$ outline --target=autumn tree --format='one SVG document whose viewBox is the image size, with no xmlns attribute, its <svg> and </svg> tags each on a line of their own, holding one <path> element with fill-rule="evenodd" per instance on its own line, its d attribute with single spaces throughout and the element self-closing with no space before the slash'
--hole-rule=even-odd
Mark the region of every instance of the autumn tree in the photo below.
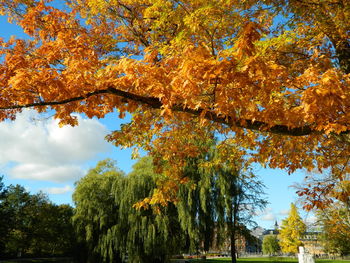
<svg viewBox="0 0 350 263">
<path fill-rule="evenodd" d="M 282 223 L 279 235 L 280 244 L 282 252 L 287 253 L 294 253 L 294 254 L 298 253 L 298 247 L 304 244 L 300 240 L 302 236 L 306 230 L 306 225 L 302 220 L 297 210 L 296 204 L 291 203 L 291 206 L 288 217 L 282 221 Z"/>
<path fill-rule="evenodd" d="M 301 195 L 301 200 L 304 204 L 304 208 L 311 210 L 317 215 L 317 223 L 321 228 L 321 240 L 323 243 L 324 249 L 327 253 L 344 255 L 350 253 L 350 248 L 349 244 L 350 240 L 350 203 L 349 201 L 350 185 L 349 175 L 339 176 L 339 173 L 332 172 L 326 179 L 321 175 L 315 173 L 311 175 L 309 175 L 303 183 L 296 185 L 299 195 Z M 306 191 L 306 195 L 302 193 Z"/>
<path fill-rule="evenodd" d="M 67 0 L 57 7 L 48 0 L 1 0 L 0 13 L 8 16 L 10 21 L 22 27 L 28 38 L 1 39 L 0 59 L 0 119 L 13 119 L 20 110 L 31 107 L 40 112 L 52 110 L 62 124 L 78 124 L 74 113 L 83 113 L 90 118 L 103 116 L 117 110 L 122 119 L 126 112 L 133 114 L 131 122 L 109 136 L 109 140 L 118 145 L 158 148 L 166 138 L 172 141 L 172 147 L 167 148 L 166 158 L 180 150 L 183 155 L 195 155 L 196 149 L 182 146 L 180 136 L 194 136 L 203 126 L 227 136 L 224 143 L 242 144 L 242 154 L 247 154 L 250 160 L 293 172 L 299 168 L 324 170 L 338 165 L 342 167 L 340 177 L 350 171 L 348 163 L 349 144 L 350 68 L 349 34 L 350 4 L 348 0 L 313 0 L 309 1 L 253 0 L 242 1 L 230 0 L 184 0 Z M 180 174 L 169 173 L 169 185 L 181 182 Z M 166 202 L 170 194 L 166 194 L 161 202 Z"/>
<path fill-rule="evenodd" d="M 275 255 L 279 252 L 281 248 L 280 247 L 278 239 L 276 235 L 266 235 L 263 240 L 262 246 L 262 250 L 264 254 L 266 254 L 271 255 L 269 256 Z"/>
<path fill-rule="evenodd" d="M 350 213 L 348 209 L 338 204 L 327 208 L 323 210 L 319 210 L 316 214 L 317 214 L 318 222 L 320 224 L 322 232 L 321 235 L 321 241 L 323 244 L 324 249 L 326 253 L 333 254 L 341 255 L 342 256 L 350 254 L 350 224 L 349 219 Z"/>
</svg>

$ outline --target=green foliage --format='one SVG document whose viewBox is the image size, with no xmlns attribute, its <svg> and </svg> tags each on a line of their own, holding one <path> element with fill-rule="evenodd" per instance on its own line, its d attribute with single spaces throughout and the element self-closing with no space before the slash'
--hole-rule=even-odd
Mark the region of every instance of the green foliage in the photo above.
<svg viewBox="0 0 350 263">
<path fill-rule="evenodd" d="M 212 175 L 206 169 L 200 169 L 200 161 L 205 159 L 205 155 L 200 158 L 192 158 L 187 160 L 187 164 L 184 169 L 184 175 L 190 179 L 189 183 L 185 185 L 181 185 L 179 190 L 178 197 L 179 200 L 176 206 L 177 208 L 182 229 L 185 231 L 189 238 L 188 243 L 190 252 L 196 252 L 200 249 L 206 251 L 208 251 L 213 239 L 215 223 L 215 197 L 213 194 L 213 184 L 214 184 Z"/>
<path fill-rule="evenodd" d="M 119 262 L 128 255 L 128 262 L 165 262 L 167 254 L 171 253 L 173 249 L 179 248 L 178 238 L 182 237 L 177 218 L 176 210 L 172 204 L 155 212 L 150 209 L 143 209 L 137 210 L 132 206 L 136 203 L 151 195 L 156 186 L 154 179 L 159 175 L 154 174 L 151 158 L 143 158 L 133 166 L 133 170 L 128 176 L 124 176 L 122 172 L 117 169 L 111 160 L 106 160 L 98 163 L 97 167 L 89 171 L 87 175 L 78 182 L 73 197 L 76 207 L 73 221 L 81 241 L 86 242 L 88 253 L 87 262 Z"/>
<path fill-rule="evenodd" d="M 19 256 L 35 256 L 58 255 L 72 255 L 75 243 L 74 232 L 70 221 L 73 213 L 72 207 L 65 205 L 56 205 L 51 203 L 45 194 L 41 193 L 33 195 L 28 192 L 20 185 L 4 187 L 0 180 L 0 194 L 1 198 L 0 207 L 1 222 L 0 227 L 1 234 L 0 241 L 0 254 L 12 257 Z"/>
<path fill-rule="evenodd" d="M 300 240 L 300 239 L 302 235 L 306 230 L 306 226 L 305 224 L 298 213 L 296 206 L 292 202 L 290 211 L 288 217 L 282 221 L 282 223 L 279 237 L 280 239 L 280 244 L 282 252 L 287 253 L 297 253 L 298 251 L 298 247 L 302 245 L 303 244 Z"/>
<path fill-rule="evenodd" d="M 110 259 L 111 263 L 118 255 L 114 250 L 115 242 L 122 242 L 122 240 L 115 240 L 115 233 L 111 233 L 110 228 L 118 222 L 118 215 L 119 211 L 118 204 L 115 203 L 115 199 L 121 199 L 122 195 L 120 191 L 113 193 L 112 190 L 113 184 L 120 185 L 124 183 L 123 173 L 117 169 L 111 160 L 105 160 L 98 163 L 96 167 L 88 172 L 86 176 L 76 183 L 76 189 L 73 195 L 73 199 L 76 208 L 73 218 L 73 222 L 78 234 L 79 240 L 87 245 L 87 259 L 91 262 L 99 262 L 100 258 L 105 260 Z"/>
<path fill-rule="evenodd" d="M 322 228 L 322 233 L 321 238 L 324 248 L 325 252 L 330 254 L 349 255 L 350 253 L 350 235 L 349 214 L 350 212 L 348 208 L 342 205 L 338 204 L 334 204 L 333 206 L 318 212 L 317 215 L 319 224 Z"/>
<path fill-rule="evenodd" d="M 8 222 L 9 216 L 8 211 L 9 210 L 5 209 L 5 205 L 4 203 L 6 199 L 7 190 L 3 182 L 3 176 L 0 176 L 0 254 L 3 254 L 5 250 L 5 246 L 7 237 L 9 233 L 10 229 Z"/>
<path fill-rule="evenodd" d="M 195 252 L 201 250 L 208 251 L 214 240 L 219 244 L 230 237 L 234 243 L 238 235 L 247 236 L 248 230 L 242 225 L 251 223 L 251 214 L 257 209 L 264 207 L 266 201 L 262 198 L 263 186 L 249 171 L 243 171 L 243 167 L 237 165 L 233 168 L 227 164 L 222 165 L 213 148 L 210 152 L 203 152 L 199 157 L 187 159 L 182 171 L 184 176 L 188 181 L 180 186 L 176 198 L 176 203 L 169 203 L 165 206 L 155 205 L 151 206 L 147 205 L 136 210 L 135 204 L 151 196 L 166 176 L 154 172 L 155 167 L 150 157 L 144 157 L 135 164 L 131 173 L 125 176 L 120 172 L 110 160 L 101 162 L 78 182 L 73 198 L 76 206 L 76 210 L 73 220 L 81 241 L 86 242 L 89 262 L 118 262 L 127 256 L 129 262 L 165 262 L 168 255 L 178 253 L 182 251 Z M 161 160 L 160 165 L 169 165 Z M 207 143 L 213 145 L 212 141 L 198 143 Z"/>
<path fill-rule="evenodd" d="M 233 255 L 235 255 L 235 242 L 241 236 L 251 238 L 245 226 L 246 225 L 254 224 L 251 216 L 256 210 L 264 207 L 267 204 L 263 197 L 263 185 L 249 169 L 244 169 L 239 159 L 233 163 L 219 155 L 214 140 L 207 140 L 209 141 L 197 143 L 208 144 L 211 146 L 209 151 L 196 158 L 188 158 L 184 171 L 184 175 L 190 179 L 189 183 L 180 187 L 178 198 L 179 200 L 176 205 L 179 212 L 179 218 L 182 228 L 188 235 L 190 239 L 189 241 L 190 251 L 195 252 L 200 249 L 206 251 L 214 244 L 219 248 L 228 238 L 231 242 L 231 249 Z"/>
<path fill-rule="evenodd" d="M 279 242 L 277 238 L 277 236 L 273 235 L 268 235 L 264 237 L 262 245 L 262 249 L 264 254 L 273 255 L 277 254 L 280 250 Z"/>
<path fill-rule="evenodd" d="M 126 238 L 126 247 L 129 257 L 129 262 L 164 262 L 169 254 L 177 252 L 181 245 L 182 233 L 177 218 L 177 212 L 174 205 L 170 204 L 166 207 L 160 207 L 156 210 L 142 208 L 138 210 L 132 206 L 136 203 L 151 195 L 156 187 L 155 178 L 160 176 L 153 172 L 152 158 L 145 157 L 133 166 L 133 171 L 128 175 L 123 192 L 123 197 L 119 207 L 124 209 L 120 211 L 120 220 L 127 226 L 128 232 Z"/>
</svg>

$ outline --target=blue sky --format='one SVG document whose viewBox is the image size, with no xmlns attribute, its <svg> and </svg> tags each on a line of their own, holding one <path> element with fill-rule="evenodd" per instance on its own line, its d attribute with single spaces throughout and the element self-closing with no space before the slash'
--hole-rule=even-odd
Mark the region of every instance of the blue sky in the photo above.
<svg viewBox="0 0 350 263">
<path fill-rule="evenodd" d="M 116 160 L 119 168 L 128 173 L 135 161 L 131 159 L 131 149 L 118 149 L 105 141 L 103 137 L 113 130 L 118 129 L 123 120 L 118 119 L 118 114 L 109 114 L 103 119 L 89 119 L 79 116 L 80 125 L 76 127 L 67 127 L 59 128 L 56 120 L 47 116 L 42 116 L 30 110 L 26 110 L 13 122 L 7 121 L 0 123 L 0 174 L 4 175 L 5 184 L 20 184 L 33 193 L 41 191 L 48 193 L 50 200 L 56 203 L 71 203 L 71 195 L 74 188 L 74 182 L 84 175 L 88 169 L 94 167 L 98 161 L 107 158 L 111 158 Z M 297 201 L 297 195 L 291 185 L 302 182 L 305 175 L 302 171 L 289 175 L 284 171 L 267 169 L 255 164 L 254 169 L 266 186 L 266 192 L 269 203 L 265 211 L 261 211 L 255 218 L 258 224 L 265 228 L 272 228 L 276 219 L 278 223 L 286 217 L 291 202 Z M 18 26 L 7 23 L 6 17 L 0 16 L 0 37 L 7 39 L 12 35 L 26 37 Z M 312 219 L 312 215 L 301 212 L 304 218 Z"/>
</svg>

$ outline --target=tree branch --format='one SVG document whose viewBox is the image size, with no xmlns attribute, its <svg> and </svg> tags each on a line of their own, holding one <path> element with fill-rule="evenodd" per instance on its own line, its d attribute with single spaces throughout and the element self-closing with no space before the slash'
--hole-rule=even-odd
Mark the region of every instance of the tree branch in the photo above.
<svg viewBox="0 0 350 263">
<path fill-rule="evenodd" d="M 319 134 L 323 132 L 314 130 L 310 126 L 306 126 L 291 128 L 285 125 L 275 125 L 271 127 L 265 122 L 258 121 L 254 121 L 247 119 L 235 119 L 229 116 L 219 116 L 215 113 L 211 111 L 207 111 L 203 114 L 204 109 L 193 109 L 181 103 L 171 106 L 172 111 L 188 113 L 197 116 L 202 116 L 206 119 L 214 122 L 224 124 L 232 127 L 236 127 L 259 131 L 291 136 L 304 136 L 312 134 Z M 142 96 L 121 90 L 114 87 L 108 87 L 107 89 L 99 90 L 88 93 L 85 95 L 79 96 L 57 101 L 43 101 L 20 105 L 4 106 L 0 107 L 0 110 L 23 109 L 25 108 L 64 105 L 73 102 L 85 100 L 93 96 L 104 94 L 111 94 L 123 98 L 127 101 L 128 100 L 133 101 L 137 103 L 146 105 L 154 109 L 160 109 L 164 106 L 159 98 Z M 348 131 L 343 132 L 348 134 Z"/>
</svg>

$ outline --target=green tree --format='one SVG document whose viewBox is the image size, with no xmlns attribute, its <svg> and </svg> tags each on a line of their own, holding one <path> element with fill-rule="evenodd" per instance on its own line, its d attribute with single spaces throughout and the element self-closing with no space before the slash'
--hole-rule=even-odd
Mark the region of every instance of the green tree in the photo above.
<svg viewBox="0 0 350 263">
<path fill-rule="evenodd" d="M 295 204 L 291 203 L 291 208 L 288 217 L 282 221 L 282 223 L 279 236 L 281 249 L 285 253 L 298 253 L 298 247 L 304 245 L 300 240 L 301 236 L 303 235 L 306 230 L 306 226 L 299 215 Z"/>
<path fill-rule="evenodd" d="M 163 207 L 134 209 L 134 204 L 152 195 L 156 186 L 155 177 L 162 177 L 153 172 L 153 166 L 150 158 L 141 158 L 133 167 L 133 171 L 127 176 L 117 169 L 111 160 L 100 161 L 96 167 L 90 170 L 87 175 L 78 182 L 73 197 L 76 207 L 73 221 L 81 240 L 86 242 L 88 255 L 87 262 L 119 262 L 128 255 L 128 262 L 165 262 L 168 256 L 174 249 L 178 251 L 181 246 L 179 241 L 182 237 L 176 209 L 173 204 Z"/>
<path fill-rule="evenodd" d="M 325 252 L 331 254 L 338 254 L 342 256 L 350 254 L 350 213 L 349 209 L 342 204 L 336 203 L 330 207 L 317 212 L 318 223 L 320 224 L 322 232 L 321 236 L 321 240 L 323 244 Z"/>
<path fill-rule="evenodd" d="M 229 238 L 232 258 L 232 262 L 236 262 L 236 243 L 240 237 L 250 238 L 245 226 L 254 223 L 251 219 L 252 215 L 255 211 L 264 207 L 267 204 L 263 197 L 263 185 L 251 171 L 243 166 L 243 160 L 237 158 L 232 162 L 226 160 L 223 156 L 219 156 L 214 139 L 208 139 L 207 141 L 197 142 L 199 144 L 206 144 L 210 146 L 208 151 L 204 152 L 196 158 L 188 158 L 183 174 L 190 179 L 189 183 L 180 187 L 177 206 L 179 213 L 179 219 L 184 230 L 188 233 L 191 251 L 200 249 L 207 251 L 213 243 L 214 231 L 216 235 L 216 244 L 220 246 L 225 241 Z"/>
<path fill-rule="evenodd" d="M 19 185 L 14 186 L 10 184 L 3 193 L 0 205 L 0 214 L 6 216 L 0 220 L 5 220 L 4 225 L 6 229 L 1 225 L 0 228 L 5 234 L 0 238 L 3 245 L 2 251 L 2 255 L 14 257 L 58 255 L 72 255 L 75 247 L 75 241 L 74 233 L 71 222 L 73 208 L 67 205 L 56 205 L 50 202 L 48 198 L 44 193 L 40 192 L 36 194 L 31 194 L 23 187 Z"/>
<path fill-rule="evenodd" d="M 31 216 L 34 215 L 36 209 L 33 209 L 34 201 L 31 197 L 30 193 L 25 190 L 25 188 L 19 185 L 15 186 L 11 185 L 6 189 L 8 189 L 4 203 L 3 201 L 4 208 L 7 212 L 8 217 L 8 221 L 7 223 L 10 229 L 9 233 L 6 239 L 6 253 L 13 256 L 21 256 L 31 252 L 29 250 L 32 235 L 32 230 L 31 226 L 34 218 Z"/>
<path fill-rule="evenodd" d="M 9 220 L 10 218 L 8 213 L 8 209 L 6 209 L 5 202 L 7 193 L 7 189 L 4 184 L 3 181 L 3 176 L 0 176 L 0 255 L 5 255 L 5 246 L 8 234 L 9 234 L 10 229 Z"/>
<path fill-rule="evenodd" d="M 178 200 L 176 207 L 178 211 L 179 219 L 182 229 L 187 233 L 187 244 L 189 252 L 198 252 L 199 250 L 208 251 L 213 242 L 215 226 L 216 212 L 215 196 L 213 194 L 214 178 L 210 172 L 210 170 L 201 168 L 206 157 L 210 157 L 206 153 L 196 158 L 187 158 L 186 166 L 184 168 L 183 173 L 185 177 L 189 178 L 189 182 L 180 186 L 179 191 L 177 196 Z"/>
<path fill-rule="evenodd" d="M 73 208 L 67 204 L 57 205 L 50 202 L 46 202 L 41 204 L 37 212 L 36 219 L 33 223 L 32 227 L 33 229 L 31 245 L 30 247 L 34 255 L 41 256 L 61 256 L 74 255 L 76 244 L 75 234 L 71 220 L 73 215 Z"/>
<path fill-rule="evenodd" d="M 112 188 L 114 184 L 119 185 L 124 185 L 124 180 L 123 173 L 115 167 L 115 163 L 110 160 L 105 160 L 98 163 L 97 166 L 89 171 L 86 176 L 79 180 L 76 184 L 76 188 L 73 194 L 73 200 L 75 204 L 75 212 L 73 218 L 73 222 L 80 242 L 86 245 L 86 258 L 83 258 L 82 261 L 91 262 L 120 262 L 121 251 L 119 251 L 119 246 L 116 246 L 115 242 L 124 242 L 118 237 L 122 234 L 116 234 L 116 227 L 113 234 L 110 229 L 119 222 L 119 207 L 115 200 L 120 200 L 123 195 L 119 192 L 113 192 Z M 125 230 L 120 226 L 118 229 L 121 232 Z"/>
<path fill-rule="evenodd" d="M 262 247 L 262 249 L 264 254 L 273 255 L 277 254 L 280 250 L 280 247 L 279 242 L 276 235 L 266 235 L 263 240 Z"/>
<path fill-rule="evenodd" d="M 141 201 L 145 198 L 151 196 L 156 188 L 156 181 L 160 184 L 163 175 L 155 173 L 153 163 L 151 157 L 143 157 L 133 167 L 132 172 L 128 175 L 124 189 L 124 195 L 120 205 L 123 209 L 120 214 L 120 219 L 124 224 L 128 226 L 128 230 L 126 240 L 126 247 L 129 257 L 129 262 L 164 262 L 168 260 L 167 256 L 180 251 L 181 247 L 184 242 L 184 236 L 178 220 L 178 214 L 175 206 L 171 203 L 164 207 L 156 206 L 151 209 L 135 209 L 133 206 L 136 202 Z"/>
<path fill-rule="evenodd" d="M 263 196 L 264 194 L 263 190 L 264 186 L 252 173 L 248 171 L 244 172 L 243 167 L 237 163 L 235 167 L 229 166 L 217 170 L 216 177 L 216 185 L 215 189 L 217 197 L 217 208 L 216 206 L 218 227 L 226 233 L 230 240 L 232 262 L 236 262 L 237 253 L 236 244 L 237 239 L 242 236 L 249 238 L 246 231 L 244 231 L 246 225 L 251 225 L 255 223 L 252 219 L 252 216 L 256 210 L 264 208 L 267 203 Z"/>
</svg>

